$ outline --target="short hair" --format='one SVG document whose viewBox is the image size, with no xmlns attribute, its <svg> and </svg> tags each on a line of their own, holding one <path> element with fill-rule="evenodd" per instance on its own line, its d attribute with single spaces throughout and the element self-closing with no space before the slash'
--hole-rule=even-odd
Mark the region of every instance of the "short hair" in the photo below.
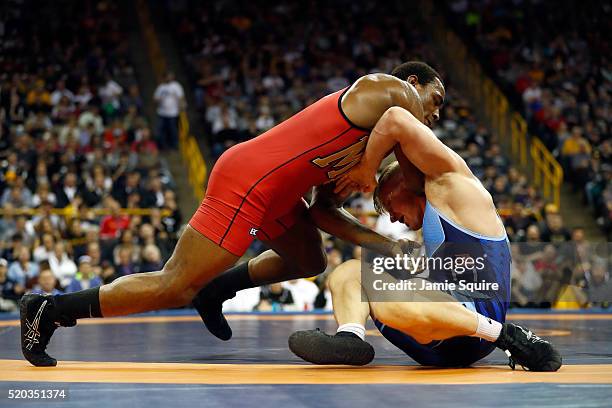
<svg viewBox="0 0 612 408">
<path fill-rule="evenodd" d="M 394 161 L 385 167 L 382 171 L 378 179 L 378 182 L 373 194 L 374 208 L 378 214 L 382 214 L 387 212 L 380 198 L 380 191 L 382 187 L 395 173 L 399 169 L 399 165 L 398 161 Z"/>
<path fill-rule="evenodd" d="M 39 267 L 40 273 L 47 271 L 53 273 L 53 271 L 48 261 L 44 261 L 40 263 L 40 269 Z"/>
<path fill-rule="evenodd" d="M 397 66 L 392 70 L 391 75 L 405 81 L 409 76 L 413 75 L 417 76 L 419 83 L 423 85 L 429 84 L 437 78 L 442 81 L 440 74 L 436 70 L 426 63 L 419 61 L 408 61 Z"/>
</svg>

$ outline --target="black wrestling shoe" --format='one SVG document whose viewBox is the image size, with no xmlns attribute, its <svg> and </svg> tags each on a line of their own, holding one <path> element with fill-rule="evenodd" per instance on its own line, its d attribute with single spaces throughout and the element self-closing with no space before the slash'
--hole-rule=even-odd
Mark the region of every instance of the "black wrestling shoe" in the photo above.
<svg viewBox="0 0 612 408">
<path fill-rule="evenodd" d="M 288 342 L 290 350 L 296 355 L 304 360 L 315 364 L 326 365 L 354 365 L 358 366 L 365 365 L 371 362 L 375 355 L 373 347 L 369 344 L 355 335 L 342 333 L 331 336 L 317 329 L 315 330 L 297 331 L 289 337 Z"/>
<path fill-rule="evenodd" d="M 57 366 L 57 360 L 49 356 L 45 351 L 51 337 L 56 329 L 60 326 L 72 326 L 76 325 L 76 320 L 63 318 L 56 322 L 53 311 L 56 302 L 52 296 L 46 296 L 31 294 L 23 296 L 20 301 L 21 339 L 21 347 L 23 356 L 33 365 L 38 367 L 53 366 Z"/>
<path fill-rule="evenodd" d="M 560 355 L 550 342 L 544 340 L 537 336 L 530 330 L 511 323 L 504 323 L 499 338 L 494 344 L 501 349 L 506 352 L 509 358 L 509 364 L 512 369 L 518 364 L 531 371 L 556 371 L 562 366 L 562 359 Z"/>
<path fill-rule="evenodd" d="M 207 288 L 203 288 L 195 297 L 192 302 L 193 305 L 198 312 L 205 325 L 211 334 L 224 341 L 231 339 L 232 335 L 232 330 L 222 312 L 222 307 L 224 300 L 219 299 L 208 291 Z"/>
</svg>

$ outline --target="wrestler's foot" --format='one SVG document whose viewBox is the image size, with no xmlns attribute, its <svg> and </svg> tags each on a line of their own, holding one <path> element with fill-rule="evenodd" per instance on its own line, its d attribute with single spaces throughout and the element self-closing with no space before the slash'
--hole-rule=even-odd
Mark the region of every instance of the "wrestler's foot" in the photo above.
<svg viewBox="0 0 612 408">
<path fill-rule="evenodd" d="M 288 341 L 290 350 L 299 357 L 307 361 L 315 364 L 330 365 L 335 364 L 364 366 L 373 360 L 375 353 L 373 347 L 368 343 L 353 334 L 347 333 L 339 333 L 333 336 L 318 330 L 297 331 L 290 336 Z"/>
<path fill-rule="evenodd" d="M 516 363 L 532 371 L 556 371 L 562 366 L 562 359 L 560 355 L 550 342 L 544 340 L 537 336 L 528 329 L 522 327 L 511 323 L 504 323 L 499 337 L 495 345 L 506 352 L 510 360 L 509 364 L 514 370 Z"/>
<path fill-rule="evenodd" d="M 52 296 L 46 296 L 30 294 L 23 296 L 20 302 L 21 338 L 21 348 L 24 356 L 33 366 L 57 366 L 57 360 L 49 356 L 45 351 L 50 339 L 57 327 L 62 326 L 74 326 L 77 320 L 64 318 L 60 319 L 55 319 L 54 315 L 55 301 Z"/>
<path fill-rule="evenodd" d="M 223 302 L 228 299 L 221 300 L 213 293 L 205 287 L 195 297 L 192 302 L 193 305 L 198 312 L 208 330 L 215 336 L 220 339 L 226 341 L 232 338 L 232 330 L 222 312 L 222 308 Z"/>
</svg>

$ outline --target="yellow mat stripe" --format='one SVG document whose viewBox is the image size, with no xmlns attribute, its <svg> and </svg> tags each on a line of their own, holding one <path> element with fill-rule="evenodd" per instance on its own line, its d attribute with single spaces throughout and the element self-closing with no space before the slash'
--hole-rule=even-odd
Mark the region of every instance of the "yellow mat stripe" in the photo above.
<svg viewBox="0 0 612 408">
<path fill-rule="evenodd" d="M 146 323 L 163 323 L 186 322 L 196 322 L 200 321 L 200 316 L 138 316 L 134 317 L 115 317 L 100 319 L 85 319 L 79 320 L 78 325 L 84 325 L 121 324 Z M 575 313 L 571 314 L 509 314 L 506 319 L 517 321 L 543 320 L 550 321 L 601 320 L 612 320 L 612 314 L 586 314 Z M 227 319 L 232 321 L 243 320 L 291 321 L 300 320 L 333 320 L 333 315 L 329 314 L 324 314 L 320 315 L 314 314 L 302 314 L 294 315 L 290 314 L 268 315 L 249 314 L 239 315 L 227 314 Z M 19 320 L 0 320 L 0 327 L 12 327 L 19 326 Z"/>
<path fill-rule="evenodd" d="M 560 371 L 555 373 L 538 373 L 519 370 L 513 371 L 507 366 L 494 366 L 463 369 L 434 369 L 415 366 L 384 366 L 352 367 L 299 365 L 235 364 L 141 363 L 64 361 L 54 368 L 36 368 L 21 360 L 0 360 L 0 381 L 51 382 L 62 382 L 188 384 L 493 384 L 516 383 L 567 383 L 612 384 L 612 364 L 596 365 L 570 365 L 562 367 Z"/>
</svg>

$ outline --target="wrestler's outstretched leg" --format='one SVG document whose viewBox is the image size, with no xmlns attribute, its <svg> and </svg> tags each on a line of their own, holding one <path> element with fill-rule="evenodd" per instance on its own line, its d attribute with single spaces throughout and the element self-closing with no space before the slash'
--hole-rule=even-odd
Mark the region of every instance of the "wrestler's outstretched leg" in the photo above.
<svg viewBox="0 0 612 408">
<path fill-rule="evenodd" d="M 107 285 L 68 294 L 52 296 L 26 295 L 21 299 L 21 339 L 23 356 L 35 366 L 55 366 L 58 362 L 46 353 L 45 349 L 55 329 L 60 326 L 74 326 L 79 318 L 119 316 L 187 305 L 196 293 L 215 276 L 232 265 L 238 260 L 237 256 L 220 247 L 188 225 L 180 238 L 172 256 L 161 271 L 124 276 Z"/>
</svg>

